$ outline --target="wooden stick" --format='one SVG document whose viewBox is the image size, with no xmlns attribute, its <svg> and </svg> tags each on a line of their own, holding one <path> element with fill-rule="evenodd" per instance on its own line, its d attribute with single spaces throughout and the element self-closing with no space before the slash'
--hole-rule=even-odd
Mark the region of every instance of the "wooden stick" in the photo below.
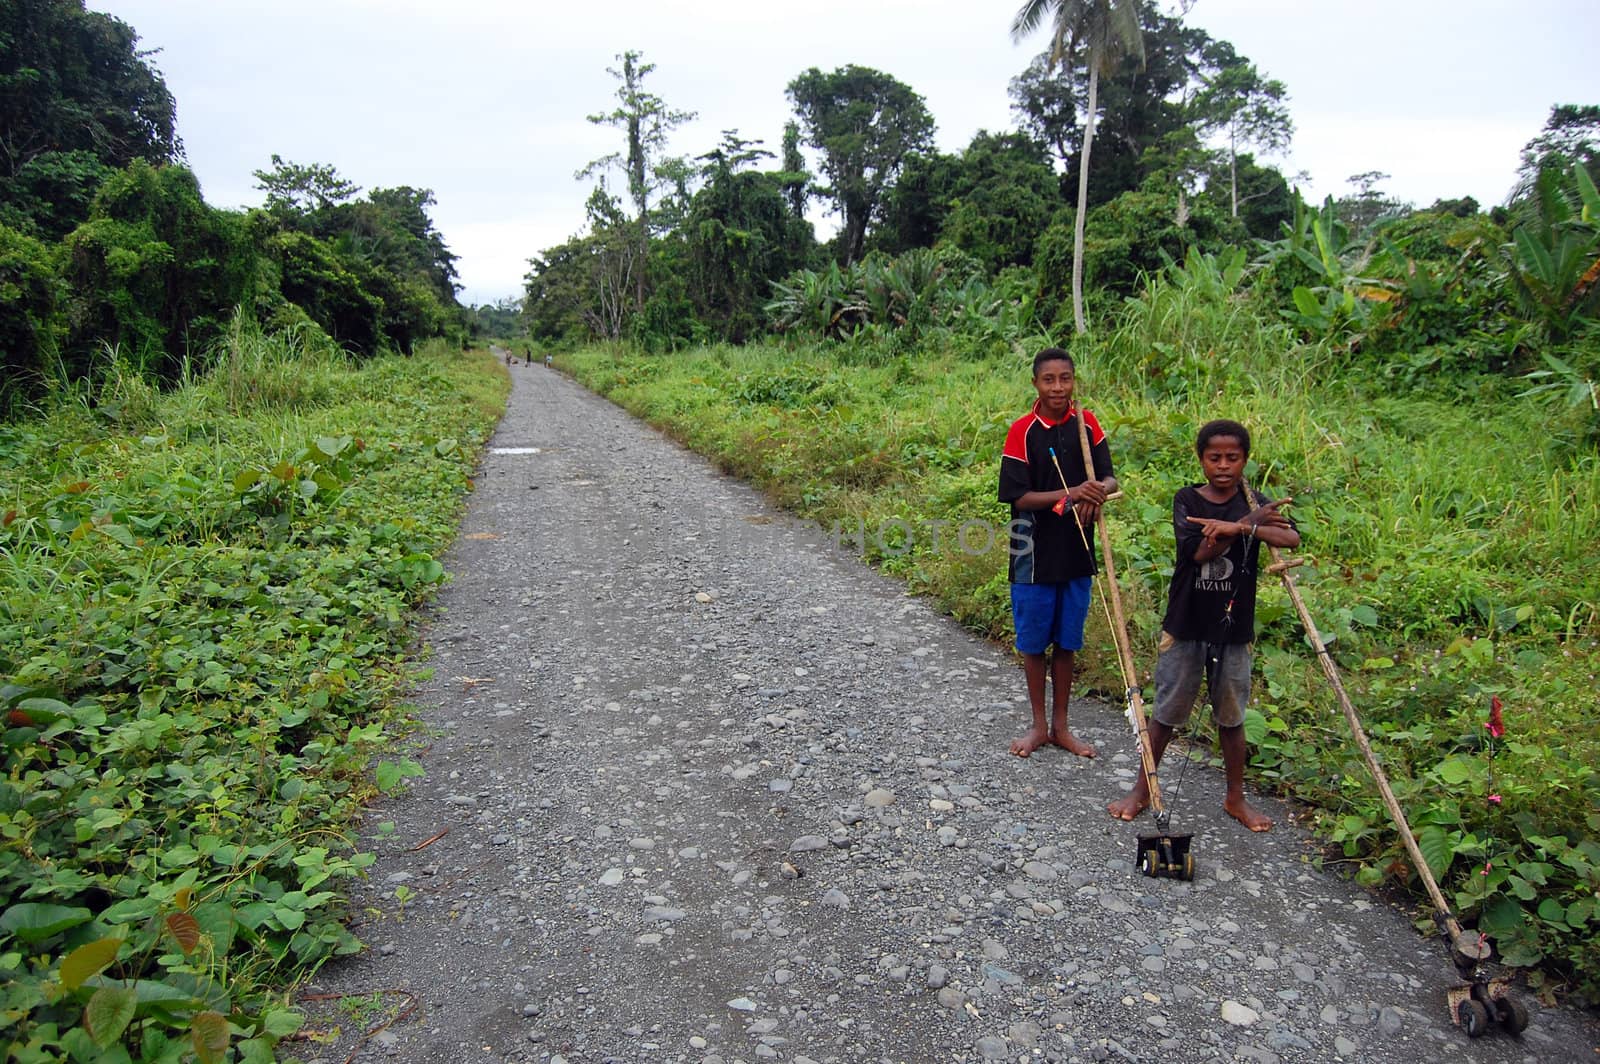
<svg viewBox="0 0 1600 1064">
<path fill-rule="evenodd" d="M 1137 682 L 1137 672 L 1132 653 L 1103 507 L 1097 510 L 1096 523 L 1113 617 L 1113 636 L 1126 685 L 1125 711 L 1135 733 L 1153 816 L 1164 820 L 1165 813 L 1154 754 L 1152 750 L 1145 707 Z M 1086 479 L 1093 479 L 1094 469 L 1092 451 L 1082 405 L 1079 404 L 1077 415 L 1078 427 Z"/>
<path fill-rule="evenodd" d="M 1303 559 L 1285 559 L 1280 549 L 1269 543 L 1267 547 L 1274 563 L 1268 570 L 1279 576 L 1300 618 L 1320 664 L 1333 689 L 1348 724 L 1410 858 L 1434 905 L 1442 916 L 1458 950 L 1462 949 L 1463 930 L 1446 901 L 1420 849 L 1384 772 L 1373 751 L 1351 701 L 1342 683 L 1341 677 L 1299 592 L 1291 569 L 1303 563 Z M 1241 477 L 1241 484 L 1252 507 L 1262 505 L 1267 501 L 1255 493 Z"/>
</svg>

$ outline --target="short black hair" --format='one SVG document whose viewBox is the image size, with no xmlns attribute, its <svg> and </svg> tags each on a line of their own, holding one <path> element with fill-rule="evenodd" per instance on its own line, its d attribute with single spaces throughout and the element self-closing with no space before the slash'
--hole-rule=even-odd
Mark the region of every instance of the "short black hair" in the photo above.
<svg viewBox="0 0 1600 1064">
<path fill-rule="evenodd" d="M 1032 375 L 1036 378 L 1039 372 L 1039 367 L 1045 362 L 1058 360 L 1067 362 L 1075 371 L 1075 363 L 1069 352 L 1062 348 L 1053 346 L 1044 348 L 1037 353 L 1033 361 Z"/>
<path fill-rule="evenodd" d="M 1202 455 L 1206 446 L 1213 438 L 1221 436 L 1234 436 L 1240 441 L 1245 457 L 1248 458 L 1251 448 L 1251 440 L 1249 432 L 1241 423 L 1228 419 L 1216 419 L 1208 422 L 1202 426 L 1196 438 L 1195 451 L 1197 456 Z"/>
</svg>

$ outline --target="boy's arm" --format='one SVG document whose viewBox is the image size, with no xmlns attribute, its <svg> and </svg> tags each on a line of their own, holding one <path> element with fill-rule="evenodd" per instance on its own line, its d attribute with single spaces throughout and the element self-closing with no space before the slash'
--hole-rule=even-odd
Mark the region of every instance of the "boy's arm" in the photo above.
<svg viewBox="0 0 1600 1064">
<path fill-rule="evenodd" d="M 1300 538 L 1295 525 L 1279 511 L 1281 507 L 1291 502 L 1290 498 L 1265 503 L 1236 521 L 1186 516 L 1187 521 L 1198 528 L 1201 541 L 1194 554 L 1195 561 L 1206 561 L 1225 553 L 1235 538 L 1252 535 L 1272 547 L 1291 548 L 1299 546 Z"/>
</svg>

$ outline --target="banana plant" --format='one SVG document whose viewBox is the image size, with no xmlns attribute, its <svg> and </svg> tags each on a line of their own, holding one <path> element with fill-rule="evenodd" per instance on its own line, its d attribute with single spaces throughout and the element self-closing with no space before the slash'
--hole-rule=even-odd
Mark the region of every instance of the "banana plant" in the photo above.
<svg viewBox="0 0 1600 1064">
<path fill-rule="evenodd" d="M 1511 296 L 1524 313 L 1543 324 L 1552 339 L 1558 342 L 1568 339 L 1583 321 L 1600 317 L 1600 194 L 1584 166 L 1575 163 L 1570 172 L 1570 184 L 1555 169 L 1541 173 L 1535 184 L 1531 217 L 1513 230 L 1512 241 L 1501 249 Z"/>
</svg>

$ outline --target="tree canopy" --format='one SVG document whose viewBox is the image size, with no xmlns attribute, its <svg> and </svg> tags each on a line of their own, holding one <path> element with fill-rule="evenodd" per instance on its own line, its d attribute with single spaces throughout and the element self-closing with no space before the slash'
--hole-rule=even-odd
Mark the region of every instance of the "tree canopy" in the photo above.
<svg viewBox="0 0 1600 1064">
<path fill-rule="evenodd" d="M 922 98 L 908 86 L 882 71 L 851 64 L 826 73 L 814 67 L 792 80 L 787 88 L 808 144 L 822 154 L 822 170 L 829 184 L 817 193 L 832 199 L 843 221 L 840 240 L 844 261 L 853 262 L 862 256 L 868 225 L 886 188 L 894 181 L 910 153 L 927 149 L 936 126 Z"/>
</svg>

